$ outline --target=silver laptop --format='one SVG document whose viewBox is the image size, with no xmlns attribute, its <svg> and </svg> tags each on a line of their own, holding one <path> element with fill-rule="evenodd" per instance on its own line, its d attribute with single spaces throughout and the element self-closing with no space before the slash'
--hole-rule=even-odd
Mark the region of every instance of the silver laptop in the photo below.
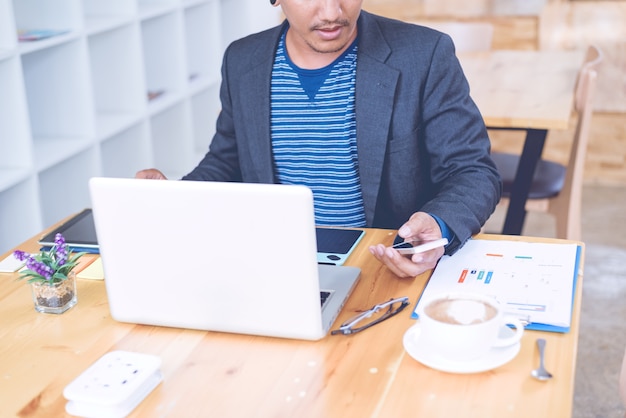
<svg viewBox="0 0 626 418">
<path fill-rule="evenodd" d="M 111 316 L 117 321 L 153 325 L 312 340 L 321 339 L 326 335 L 358 280 L 361 270 L 355 267 L 318 265 L 312 193 L 306 186 L 111 178 L 92 178 L 89 182 L 95 226 L 100 249 Z M 328 296 L 322 305 L 321 298 Z"/>
</svg>

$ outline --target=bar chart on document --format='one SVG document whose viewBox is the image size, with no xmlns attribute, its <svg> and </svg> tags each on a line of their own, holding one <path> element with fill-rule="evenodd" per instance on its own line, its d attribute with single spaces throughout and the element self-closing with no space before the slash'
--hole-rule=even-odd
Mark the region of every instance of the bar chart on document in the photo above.
<svg viewBox="0 0 626 418">
<path fill-rule="evenodd" d="M 575 283 L 579 249 L 576 244 L 532 243 L 528 242 L 472 239 L 454 255 L 442 257 L 425 289 L 420 300 L 425 300 L 434 295 L 447 292 L 478 293 L 493 297 L 506 306 L 506 312 L 515 316 L 526 322 L 543 324 L 559 327 L 569 327 L 571 319 L 572 299 Z"/>
</svg>

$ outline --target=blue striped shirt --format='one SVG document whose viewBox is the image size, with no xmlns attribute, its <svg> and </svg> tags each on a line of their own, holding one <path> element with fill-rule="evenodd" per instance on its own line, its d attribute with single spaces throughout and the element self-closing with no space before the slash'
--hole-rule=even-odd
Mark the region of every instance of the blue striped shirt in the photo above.
<svg viewBox="0 0 626 418">
<path fill-rule="evenodd" d="M 358 168 L 356 138 L 355 89 L 357 54 L 356 40 L 349 49 L 330 65 L 321 69 L 312 70 L 302 69 L 293 64 L 286 53 L 283 34 L 278 46 L 271 80 L 271 134 L 276 176 L 281 184 L 296 184 L 308 186 L 313 191 L 316 221 L 317 225 L 356 227 L 365 226 L 365 217 Z"/>
</svg>

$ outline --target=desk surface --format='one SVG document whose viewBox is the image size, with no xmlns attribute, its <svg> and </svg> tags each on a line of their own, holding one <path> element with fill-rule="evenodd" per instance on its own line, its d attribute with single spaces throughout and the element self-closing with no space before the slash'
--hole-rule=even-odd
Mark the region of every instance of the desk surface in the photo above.
<svg viewBox="0 0 626 418">
<path fill-rule="evenodd" d="M 567 417 L 571 415 L 582 284 L 582 276 L 578 281 L 571 332 L 564 334 L 526 331 L 518 356 L 509 363 L 489 372 L 469 375 L 448 374 L 427 368 L 410 357 L 403 348 L 402 335 L 414 323 L 409 310 L 361 333 L 351 336 L 329 336 L 320 341 L 312 342 L 126 324 L 114 322 L 109 314 L 103 281 L 78 280 L 78 305 L 62 315 L 39 314 L 34 311 L 28 284 L 16 281 L 17 274 L 0 274 L 0 406 L 5 416 L 52 417 L 64 416 L 63 388 L 107 351 L 119 349 L 155 354 L 161 356 L 164 380 L 133 413 L 132 417 L 184 417 L 201 416 L 232 417 L 382 417 L 409 416 L 450 417 L 463 410 L 466 417 Z M 357 312 L 392 297 L 409 296 L 414 307 L 428 277 L 428 273 L 413 279 L 398 279 L 381 266 L 367 250 L 370 243 L 391 243 L 396 232 L 387 230 L 369 230 L 346 264 L 362 267 L 362 279 L 338 320 L 343 321 Z M 539 335 L 547 340 L 546 365 L 556 377 L 547 383 L 532 379 L 529 371 L 539 364 L 535 341 Z M 36 240 L 32 239 L 18 248 L 36 252 Z M 504 236 L 484 236 L 501 240 Z M 506 237 L 521 240 L 525 237 Z"/>
<path fill-rule="evenodd" d="M 480 109 L 487 126 L 504 128 L 567 129 L 573 108 L 573 101 L 577 75 L 584 59 L 584 50 L 570 51 L 494 50 L 489 52 L 469 53 L 459 53 L 459 59 L 470 85 L 472 97 Z"/>
</svg>

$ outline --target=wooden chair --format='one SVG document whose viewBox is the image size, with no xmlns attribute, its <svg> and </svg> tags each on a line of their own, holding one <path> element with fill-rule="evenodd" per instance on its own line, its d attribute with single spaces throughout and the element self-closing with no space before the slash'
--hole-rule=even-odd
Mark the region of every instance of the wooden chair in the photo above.
<svg viewBox="0 0 626 418">
<path fill-rule="evenodd" d="M 586 58 L 579 73 L 575 92 L 574 105 L 578 118 L 567 166 L 552 161 L 541 159 L 537 163 L 527 202 L 525 207 L 527 211 L 546 212 L 556 217 L 556 237 L 564 239 L 581 240 L 581 215 L 583 174 L 590 126 L 593 110 L 593 99 L 597 75 L 597 67 L 602 59 L 602 53 L 596 46 L 590 46 L 587 52 Z M 503 196 L 499 205 L 508 205 L 512 187 L 519 162 L 519 155 L 499 152 L 492 152 L 492 157 L 503 179 Z"/>
<path fill-rule="evenodd" d="M 487 51 L 491 49 L 494 29 L 492 24 L 485 22 L 468 22 L 448 21 L 426 20 L 410 21 L 412 23 L 431 28 L 447 34 L 452 38 L 457 52 L 468 52 Z"/>
</svg>

